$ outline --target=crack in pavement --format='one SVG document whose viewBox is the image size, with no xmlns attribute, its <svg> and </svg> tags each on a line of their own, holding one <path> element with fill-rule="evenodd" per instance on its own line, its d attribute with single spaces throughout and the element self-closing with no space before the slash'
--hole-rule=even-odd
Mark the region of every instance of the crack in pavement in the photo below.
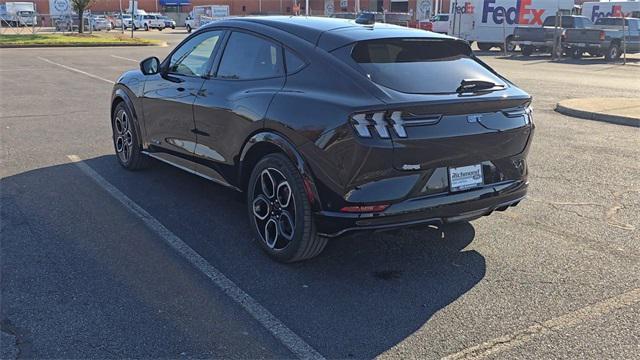
<svg viewBox="0 0 640 360">
<path fill-rule="evenodd" d="M 442 360 L 475 359 L 481 359 L 494 354 L 511 349 L 526 343 L 532 340 L 536 337 L 568 328 L 584 322 L 594 320 L 614 311 L 626 308 L 640 302 L 640 288 L 636 288 L 625 293 L 619 295 L 579 309 L 575 311 L 541 322 L 537 322 L 527 328 L 502 336 L 492 339 L 480 344 L 462 350 L 456 353 L 443 357 Z"/>
</svg>

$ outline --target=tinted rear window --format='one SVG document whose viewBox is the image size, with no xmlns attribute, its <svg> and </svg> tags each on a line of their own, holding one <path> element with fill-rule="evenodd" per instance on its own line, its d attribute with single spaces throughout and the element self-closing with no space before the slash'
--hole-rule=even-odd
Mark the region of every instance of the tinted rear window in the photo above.
<svg viewBox="0 0 640 360">
<path fill-rule="evenodd" d="M 351 52 L 351 58 L 370 80 L 378 84 L 401 92 L 426 94 L 455 93 L 463 80 L 476 80 L 489 81 L 502 86 L 506 85 L 503 80 L 494 74 L 473 58 L 471 50 L 467 44 L 460 41 L 448 40 L 422 39 L 386 39 L 366 41 L 356 43 Z"/>
<path fill-rule="evenodd" d="M 595 25 L 618 26 L 622 27 L 622 18 L 600 18 L 596 21 Z M 625 19 L 625 25 L 628 25 L 628 19 Z"/>
<path fill-rule="evenodd" d="M 561 16 L 559 26 L 563 27 L 564 28 L 572 28 L 575 26 L 574 21 L 574 17 L 568 16 Z M 554 16 L 548 16 L 544 21 L 543 26 L 555 26 L 556 17 Z"/>
</svg>

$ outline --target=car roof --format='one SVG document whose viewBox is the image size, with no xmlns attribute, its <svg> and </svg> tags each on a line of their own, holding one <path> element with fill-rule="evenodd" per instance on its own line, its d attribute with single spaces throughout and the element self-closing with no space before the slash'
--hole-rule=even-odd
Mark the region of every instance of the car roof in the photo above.
<svg viewBox="0 0 640 360">
<path fill-rule="evenodd" d="M 438 34 L 419 29 L 416 29 L 384 23 L 378 23 L 371 25 L 359 24 L 350 19 L 298 16 L 252 16 L 250 17 L 238 17 L 212 22 L 206 26 L 224 26 L 228 24 L 238 24 L 237 22 L 249 22 L 279 29 L 307 41 L 328 51 L 335 49 L 354 42 L 382 38 L 422 38 L 455 39 L 446 35 Z"/>
</svg>

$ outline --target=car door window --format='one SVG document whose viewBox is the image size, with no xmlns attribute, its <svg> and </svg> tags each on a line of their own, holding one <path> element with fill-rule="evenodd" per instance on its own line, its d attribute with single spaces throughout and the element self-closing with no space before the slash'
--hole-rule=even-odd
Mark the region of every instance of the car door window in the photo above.
<svg viewBox="0 0 640 360">
<path fill-rule="evenodd" d="M 202 76 L 207 73 L 209 61 L 216 45 L 222 36 L 223 31 L 209 31 L 198 35 L 192 38 L 175 51 L 171 57 L 169 65 L 169 72 L 173 74 L 192 76 Z"/>
<path fill-rule="evenodd" d="M 242 32 L 233 32 L 229 39 L 223 54 L 217 74 L 217 78 L 238 80 L 261 79 L 283 76 L 284 71 L 281 47 L 265 39 Z"/>
</svg>

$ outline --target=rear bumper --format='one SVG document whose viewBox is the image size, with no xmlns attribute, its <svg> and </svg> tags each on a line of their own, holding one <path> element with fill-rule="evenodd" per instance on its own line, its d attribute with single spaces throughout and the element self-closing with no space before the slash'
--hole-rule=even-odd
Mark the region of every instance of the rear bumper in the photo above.
<svg viewBox="0 0 640 360">
<path fill-rule="evenodd" d="M 553 41 L 528 41 L 516 40 L 518 41 L 513 41 L 514 44 L 520 46 L 531 46 L 539 48 L 553 47 Z"/>
<path fill-rule="evenodd" d="M 584 49 L 595 49 L 608 48 L 610 43 L 609 42 L 605 43 L 606 42 L 596 43 L 588 43 L 570 42 L 572 43 L 567 43 L 566 42 L 565 47 L 571 49 L 571 48 Z"/>
<path fill-rule="evenodd" d="M 461 221 L 469 221 L 489 214 L 496 210 L 504 211 L 507 207 L 517 205 L 526 195 L 528 184 L 525 180 L 518 180 L 488 185 L 482 188 L 458 193 L 450 193 L 406 200 L 389 206 L 384 212 L 359 214 L 322 211 L 315 215 L 316 224 L 321 235 L 329 237 L 334 237 L 342 235 L 348 232 L 366 230 L 391 229 L 417 225 L 438 224 Z"/>
</svg>

